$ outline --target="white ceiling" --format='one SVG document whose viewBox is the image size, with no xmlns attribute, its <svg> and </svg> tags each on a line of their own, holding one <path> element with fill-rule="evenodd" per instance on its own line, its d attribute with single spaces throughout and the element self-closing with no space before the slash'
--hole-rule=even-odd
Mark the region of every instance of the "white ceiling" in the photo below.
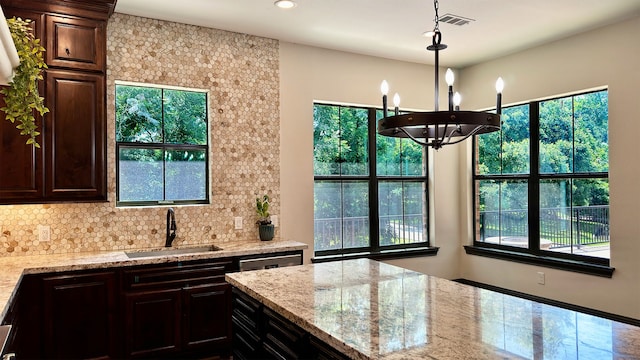
<svg viewBox="0 0 640 360">
<path fill-rule="evenodd" d="M 117 0 L 116 12 L 197 25 L 277 39 L 289 42 L 407 61 L 433 64 L 433 54 L 424 49 L 432 41 L 421 34 L 433 28 L 435 14 L 432 0 L 297 0 L 298 6 L 287 11 L 273 6 L 274 0 Z M 640 0 L 439 0 L 439 13 L 441 18 L 448 13 L 475 20 L 463 26 L 440 23 L 443 43 L 449 46 L 440 56 L 442 66 L 463 67 L 568 36 L 640 14 Z M 638 34 L 630 34 L 630 41 L 637 41 Z M 593 44 L 595 52 L 599 44 Z"/>
</svg>

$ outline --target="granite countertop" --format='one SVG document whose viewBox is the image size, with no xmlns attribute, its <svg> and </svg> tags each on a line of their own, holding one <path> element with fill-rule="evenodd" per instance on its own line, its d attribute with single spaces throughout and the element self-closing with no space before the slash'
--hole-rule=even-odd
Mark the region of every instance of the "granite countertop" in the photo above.
<svg viewBox="0 0 640 360">
<path fill-rule="evenodd" d="M 182 261 L 231 257 L 289 251 L 302 250 L 308 248 L 307 244 L 298 242 L 277 240 L 271 241 L 252 241 L 237 241 L 220 244 L 214 244 L 221 249 L 216 251 L 135 258 L 129 258 L 124 251 L 142 251 L 151 249 L 135 249 L 118 251 L 88 252 L 48 255 L 0 257 L 0 310 L 0 321 L 3 320 L 8 310 L 9 305 L 13 299 L 21 278 L 25 274 L 33 274 L 118 267 L 151 264 L 157 264 L 175 261 Z M 174 247 L 177 248 L 186 248 L 190 246 Z M 192 245 L 197 248 L 203 245 Z M 163 249 L 159 247 L 151 250 Z"/>
<path fill-rule="evenodd" d="M 229 274 L 225 275 L 228 282 L 349 357 L 357 359 L 631 359 L 640 359 L 640 328 L 634 326 L 523 299 L 442 279 L 367 259 L 359 259 Z"/>
</svg>

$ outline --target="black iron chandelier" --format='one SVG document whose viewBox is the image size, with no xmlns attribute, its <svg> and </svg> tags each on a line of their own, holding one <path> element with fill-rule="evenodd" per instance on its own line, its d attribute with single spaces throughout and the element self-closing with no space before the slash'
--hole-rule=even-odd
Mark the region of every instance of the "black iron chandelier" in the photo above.
<svg viewBox="0 0 640 360">
<path fill-rule="evenodd" d="M 448 48 L 441 41 L 442 36 L 439 29 L 438 0 L 434 0 L 435 14 L 435 25 L 433 31 L 428 34 L 432 36 L 432 44 L 428 46 L 427 50 L 435 52 L 435 104 L 434 111 L 428 112 L 413 112 L 400 114 L 398 108 L 400 100 L 398 93 L 394 94 L 394 113 L 389 114 L 387 103 L 387 96 L 389 88 L 387 81 L 383 81 L 381 86 L 383 106 L 383 118 L 378 121 L 378 133 L 385 136 L 404 138 L 408 138 L 421 145 L 438 149 L 445 145 L 455 144 L 464 141 L 471 136 L 500 130 L 501 100 L 504 84 L 502 78 L 498 78 L 496 84 L 497 98 L 496 113 L 458 110 L 461 98 L 459 93 L 453 93 L 454 74 L 452 70 L 448 68 L 445 76 L 448 87 L 448 111 L 439 111 L 439 51 Z"/>
</svg>

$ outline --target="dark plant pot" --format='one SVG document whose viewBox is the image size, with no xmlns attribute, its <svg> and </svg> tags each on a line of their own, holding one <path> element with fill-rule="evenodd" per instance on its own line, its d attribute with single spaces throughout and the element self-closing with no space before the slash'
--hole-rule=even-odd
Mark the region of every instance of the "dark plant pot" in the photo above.
<svg viewBox="0 0 640 360">
<path fill-rule="evenodd" d="M 269 241 L 273 239 L 274 235 L 275 229 L 273 224 L 271 224 L 261 225 L 263 224 L 259 225 L 259 234 L 260 240 L 265 241 Z"/>
</svg>

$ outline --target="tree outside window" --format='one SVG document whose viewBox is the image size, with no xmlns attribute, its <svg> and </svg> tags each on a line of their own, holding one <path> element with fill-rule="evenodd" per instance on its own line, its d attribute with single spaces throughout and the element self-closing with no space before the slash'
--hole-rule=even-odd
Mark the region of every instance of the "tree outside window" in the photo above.
<svg viewBox="0 0 640 360">
<path fill-rule="evenodd" d="M 501 131 L 476 137 L 474 177 L 476 226 L 475 246 L 483 246 L 513 248 L 536 254 L 589 261 L 590 258 L 609 258 L 609 193 L 608 170 L 608 91 L 603 90 L 509 107 L 503 110 Z"/>
<path fill-rule="evenodd" d="M 207 92 L 163 88 L 140 85 L 116 84 L 116 141 L 117 163 L 117 205 L 153 205 L 161 203 L 208 203 L 208 185 Z"/>
<path fill-rule="evenodd" d="M 315 176 L 314 199 L 314 247 L 316 255 L 327 255 L 422 246 L 428 245 L 426 228 L 427 220 L 427 186 L 425 153 L 422 147 L 408 140 L 384 137 L 376 134 L 377 120 L 382 118 L 382 111 L 371 108 L 353 107 L 328 104 L 314 104 L 314 170 Z"/>
</svg>

